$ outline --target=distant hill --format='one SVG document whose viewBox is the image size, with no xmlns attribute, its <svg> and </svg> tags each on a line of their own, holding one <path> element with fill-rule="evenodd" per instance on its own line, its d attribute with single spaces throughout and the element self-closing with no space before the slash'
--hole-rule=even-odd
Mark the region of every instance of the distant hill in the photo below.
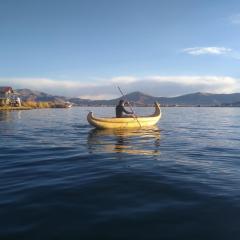
<svg viewBox="0 0 240 240">
<path fill-rule="evenodd" d="M 176 97 L 168 98 L 158 98 L 158 101 L 164 103 L 162 104 L 167 104 L 186 105 L 193 105 L 195 106 L 199 105 L 204 106 L 211 106 L 220 105 L 226 103 L 231 103 L 235 102 L 240 101 L 240 93 L 228 94 L 216 94 L 206 93 L 196 92 L 198 93 L 189 94 Z"/>
<path fill-rule="evenodd" d="M 238 106 L 240 101 L 240 93 L 226 94 L 218 94 L 204 93 L 200 92 L 174 97 L 156 97 L 152 96 L 139 92 L 133 92 L 126 95 L 126 98 L 132 103 L 137 106 L 141 106 L 152 105 L 156 101 L 163 105 L 172 106 L 178 105 L 179 106 L 232 106 L 230 105 Z M 56 96 L 52 95 L 42 92 L 37 91 L 33 91 L 29 89 L 19 89 L 15 91 L 19 94 L 23 101 L 42 101 L 63 102 L 70 101 L 76 105 L 83 106 L 112 106 L 116 105 L 121 98 L 119 98 L 108 100 L 95 100 L 76 98 L 72 98 L 61 96 Z"/>
<path fill-rule="evenodd" d="M 61 102 L 66 101 L 67 98 L 66 97 L 54 96 L 43 92 L 35 91 L 28 89 L 18 89 L 14 91 L 17 92 L 23 101 L 34 101 L 38 102 L 42 101 L 46 101 Z"/>
<path fill-rule="evenodd" d="M 127 100 L 135 105 L 140 105 L 138 106 L 145 105 L 151 105 L 155 102 L 157 98 L 140 92 L 133 92 L 131 93 L 126 95 L 126 98 Z M 119 101 L 119 100 L 124 98 L 120 97 L 119 98 L 108 100 L 99 100 L 91 101 L 90 105 L 91 104 L 96 105 L 116 105 Z"/>
<path fill-rule="evenodd" d="M 144 94 L 145 93 L 137 92 L 132 92 L 134 93 L 127 94 L 126 97 L 128 100 L 136 105 L 142 106 L 145 105 L 151 105 L 156 101 L 164 105 L 173 106 L 171 105 L 188 106 L 219 106 L 223 104 L 229 104 L 237 102 L 240 102 L 240 93 L 228 94 L 219 94 L 203 93 L 199 92 L 180 96 L 174 97 L 156 97 Z M 94 102 L 97 103 L 105 105 L 114 105 L 122 98 L 117 98 L 117 99 L 97 101 Z"/>
<path fill-rule="evenodd" d="M 222 104 L 221 106 L 228 107 L 240 107 L 240 100 L 239 102 L 227 103 Z"/>
<path fill-rule="evenodd" d="M 62 103 L 68 101 L 69 101 L 76 104 L 77 105 L 87 105 L 91 100 L 82 99 L 78 98 L 70 98 L 68 97 L 51 95 L 43 92 L 31 90 L 29 89 L 18 89 L 14 91 L 20 96 L 23 101 L 27 101 L 44 102 L 49 102 Z"/>
</svg>

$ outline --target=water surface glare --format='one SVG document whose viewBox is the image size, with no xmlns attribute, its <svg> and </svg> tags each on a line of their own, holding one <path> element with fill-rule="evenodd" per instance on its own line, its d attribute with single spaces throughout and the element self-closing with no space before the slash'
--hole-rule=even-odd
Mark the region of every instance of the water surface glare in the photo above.
<svg viewBox="0 0 240 240">
<path fill-rule="evenodd" d="M 86 120 L 88 108 L 77 107 L 69 109 L 47 109 L 27 111 L 0 112 L 0 239 L 149 239 L 240 239 L 240 108 L 162 108 L 163 115 L 157 127 L 124 131 L 96 130 L 89 126 Z M 110 116 L 114 112 L 114 108 L 91 108 L 98 116 Z M 154 109 L 138 108 L 137 113 L 151 114 Z"/>
</svg>

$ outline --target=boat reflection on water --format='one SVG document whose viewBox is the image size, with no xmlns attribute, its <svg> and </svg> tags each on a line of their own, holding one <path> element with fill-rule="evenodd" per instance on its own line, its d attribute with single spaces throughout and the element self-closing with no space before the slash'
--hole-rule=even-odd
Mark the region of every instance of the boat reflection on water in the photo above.
<svg viewBox="0 0 240 240">
<path fill-rule="evenodd" d="M 89 153 L 123 153 L 137 155 L 159 155 L 160 153 L 159 149 L 160 143 L 160 132 L 159 128 L 155 126 L 150 128 L 132 129 L 106 129 L 100 130 L 98 129 L 94 129 L 89 132 L 88 139 L 88 145 Z"/>
</svg>

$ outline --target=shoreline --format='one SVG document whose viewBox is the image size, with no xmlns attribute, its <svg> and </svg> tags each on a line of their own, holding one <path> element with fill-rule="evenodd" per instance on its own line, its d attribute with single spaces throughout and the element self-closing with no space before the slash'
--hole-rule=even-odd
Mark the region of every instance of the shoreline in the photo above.
<svg viewBox="0 0 240 240">
<path fill-rule="evenodd" d="M 29 107 L 0 107 L 0 111 L 9 111 L 26 110 L 43 109 L 61 109 L 58 107 L 51 107 L 41 108 L 35 107 L 37 108 Z M 161 108 L 240 108 L 237 106 L 161 106 Z M 76 107 L 84 108 L 88 107 L 101 108 L 109 107 L 112 108 L 116 106 L 73 106 Z M 133 106 L 136 108 L 142 107 L 145 108 L 152 108 L 152 106 Z M 65 109 L 69 109 L 67 108 L 62 108 Z"/>
<path fill-rule="evenodd" d="M 0 107 L 0 111 L 7 111 L 22 110 L 31 110 L 34 108 L 28 107 Z"/>
</svg>

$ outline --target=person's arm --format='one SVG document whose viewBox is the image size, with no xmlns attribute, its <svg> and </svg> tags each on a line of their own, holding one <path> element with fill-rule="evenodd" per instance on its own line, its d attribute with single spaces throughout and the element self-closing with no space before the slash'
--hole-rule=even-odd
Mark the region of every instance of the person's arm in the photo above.
<svg viewBox="0 0 240 240">
<path fill-rule="evenodd" d="M 122 108 L 124 113 L 129 114 L 133 114 L 133 112 L 131 112 L 127 111 L 124 107 Z"/>
</svg>

